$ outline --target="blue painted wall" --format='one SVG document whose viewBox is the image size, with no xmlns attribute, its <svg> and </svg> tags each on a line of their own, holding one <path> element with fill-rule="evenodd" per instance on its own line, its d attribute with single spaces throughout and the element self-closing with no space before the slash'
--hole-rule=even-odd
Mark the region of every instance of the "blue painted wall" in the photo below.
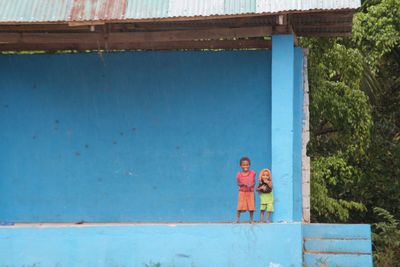
<svg viewBox="0 0 400 267">
<path fill-rule="evenodd" d="M 0 266 L 108 266 L 112 267 L 121 266 L 144 266 L 151 263 L 155 264 L 159 263 L 163 266 L 230 266 L 234 267 L 251 266 L 302 267 L 302 247 L 301 224 L 257 224 L 253 225 L 243 224 L 198 224 L 196 225 L 147 225 L 45 228 L 36 227 L 22 228 L 0 228 Z"/>
<path fill-rule="evenodd" d="M 243 51 L 239 52 L 139 52 L 103 54 L 29 55 L 0 55 L 0 221 L 24 222 L 123 221 L 229 221 L 234 219 L 237 200 L 236 173 L 239 169 L 238 160 L 243 155 L 248 155 L 253 161 L 252 168 L 258 172 L 262 168 L 271 165 L 270 123 L 271 53 L 267 51 Z M 275 215 L 279 218 L 283 211 L 278 204 Z M 285 196 L 280 202 L 291 201 L 293 197 Z"/>
</svg>

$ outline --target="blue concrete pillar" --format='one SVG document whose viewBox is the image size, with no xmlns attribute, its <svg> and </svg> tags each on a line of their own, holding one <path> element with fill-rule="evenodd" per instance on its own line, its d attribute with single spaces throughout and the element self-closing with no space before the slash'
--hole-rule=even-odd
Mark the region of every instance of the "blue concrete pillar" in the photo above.
<svg viewBox="0 0 400 267">
<path fill-rule="evenodd" d="M 294 99 L 294 35 L 277 35 L 272 37 L 272 58 L 271 115 L 271 140 L 272 144 L 271 159 L 271 166 L 273 177 L 275 204 L 275 211 L 273 221 L 294 221 L 293 168 L 294 130 L 293 126 L 294 106 L 293 107 Z"/>
</svg>

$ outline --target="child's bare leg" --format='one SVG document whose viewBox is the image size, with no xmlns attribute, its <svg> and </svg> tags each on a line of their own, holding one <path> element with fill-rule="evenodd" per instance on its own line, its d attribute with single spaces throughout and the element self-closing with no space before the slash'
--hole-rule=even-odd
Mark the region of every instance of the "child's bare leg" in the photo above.
<svg viewBox="0 0 400 267">
<path fill-rule="evenodd" d="M 238 210 L 237 213 L 237 218 L 236 222 L 239 223 L 240 221 L 240 217 L 241 211 Z"/>
<path fill-rule="evenodd" d="M 267 212 L 267 217 L 266 222 L 269 223 L 270 223 L 270 218 L 271 212 Z"/>
<path fill-rule="evenodd" d="M 250 221 L 248 222 L 252 223 L 253 221 L 253 215 L 254 211 L 249 211 L 250 215 Z"/>
<path fill-rule="evenodd" d="M 262 211 L 264 210 L 260 211 L 260 223 L 262 223 L 264 219 L 264 211 Z"/>
</svg>

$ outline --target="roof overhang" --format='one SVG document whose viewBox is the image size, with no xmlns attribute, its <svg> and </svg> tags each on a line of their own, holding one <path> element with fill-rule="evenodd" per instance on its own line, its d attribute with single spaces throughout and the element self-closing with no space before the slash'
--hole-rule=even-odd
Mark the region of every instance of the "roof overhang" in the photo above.
<svg viewBox="0 0 400 267">
<path fill-rule="evenodd" d="M 54 6 L 52 0 L 18 0 L 14 1 L 0 0 L 0 51 L 23 51 L 42 50 L 46 51 L 65 50 L 136 50 L 217 49 L 270 48 L 270 35 L 292 33 L 298 36 L 321 36 L 328 37 L 351 35 L 353 13 L 360 3 L 353 0 L 295 1 L 289 0 L 242 0 L 240 5 L 233 5 L 235 1 L 207 0 L 90 0 L 71 0 L 59 1 L 60 6 Z M 227 3 L 232 2 L 232 8 Z M 154 2 L 152 7 L 149 2 Z"/>
</svg>

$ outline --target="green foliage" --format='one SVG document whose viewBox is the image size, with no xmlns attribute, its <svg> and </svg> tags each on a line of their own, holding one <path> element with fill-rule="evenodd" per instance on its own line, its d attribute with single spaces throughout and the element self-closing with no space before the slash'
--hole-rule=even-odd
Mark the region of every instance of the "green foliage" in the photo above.
<svg viewBox="0 0 400 267">
<path fill-rule="evenodd" d="M 377 223 L 373 224 L 374 233 L 373 234 L 373 240 L 376 251 L 374 255 L 374 259 L 376 266 L 389 267 L 394 266 L 400 262 L 400 221 L 395 218 L 394 216 L 384 209 L 376 207 L 373 211 L 384 220 Z"/>
<path fill-rule="evenodd" d="M 312 39 L 303 41 L 303 45 L 310 48 L 309 64 L 310 66 L 309 76 L 310 88 L 310 116 L 311 140 L 309 151 L 311 156 L 331 156 L 337 153 L 351 157 L 359 158 L 364 154 L 369 142 L 369 132 L 371 125 L 370 109 L 367 96 L 359 89 L 363 71 L 362 63 L 363 57 L 357 49 L 349 48 L 342 44 L 340 39 L 334 40 L 320 40 Z"/>
<path fill-rule="evenodd" d="M 346 47 L 340 40 L 321 40 L 311 39 L 303 42 L 310 48 L 309 62 L 310 66 L 310 117 L 311 139 L 308 149 L 309 154 L 312 158 L 312 171 L 311 184 L 312 196 L 311 200 L 312 208 L 312 217 L 314 221 L 328 222 L 347 221 L 352 210 L 364 211 L 366 207 L 360 202 L 352 200 L 352 195 L 350 191 L 361 178 L 361 172 L 352 164 L 361 160 L 369 144 L 371 121 L 370 110 L 367 96 L 359 88 L 362 75 L 362 57 L 358 50 Z"/>
<path fill-rule="evenodd" d="M 308 152 L 311 157 L 311 193 L 312 220 L 320 222 L 343 222 L 349 220 L 352 211 L 365 211 L 365 206 L 353 196 L 352 191 L 361 179 L 363 174 L 358 165 L 364 158 L 370 142 L 370 130 L 372 125 L 371 112 L 367 95 L 360 88 L 360 83 L 363 76 L 363 57 L 357 49 L 347 47 L 342 39 L 328 39 L 324 40 L 312 39 L 303 40 L 303 46 L 310 48 L 309 62 L 310 104 L 310 124 L 311 138 L 308 147 Z"/>
<path fill-rule="evenodd" d="M 351 193 L 351 189 L 357 181 L 353 178 L 360 176 L 359 170 L 348 164 L 345 159 L 338 156 L 333 156 L 331 157 L 319 157 L 312 161 L 311 169 L 312 171 L 312 178 L 311 189 L 313 193 L 311 200 L 311 205 L 313 209 L 312 216 L 312 221 L 335 222 L 346 222 L 349 218 L 349 210 L 357 210 L 362 211 L 366 209 L 363 204 L 352 201 L 346 200 Z"/>
<path fill-rule="evenodd" d="M 361 9 L 354 17 L 353 38 L 317 39 L 302 39 L 302 45 L 310 48 L 309 65 L 310 97 L 310 140 L 308 151 L 312 161 L 311 188 L 312 220 L 319 222 L 355 222 L 374 223 L 375 266 L 396 266 L 400 261 L 399 250 L 400 184 L 400 31 L 400 0 L 365 0 Z"/>
<path fill-rule="evenodd" d="M 340 153 L 348 157 L 359 158 L 364 155 L 369 143 L 369 133 L 371 125 L 370 109 L 366 95 L 361 91 L 357 89 L 353 89 L 343 82 L 322 80 L 318 84 L 318 90 L 312 92 L 312 100 L 310 110 L 312 133 L 313 137 L 309 147 L 313 156 L 328 156 Z"/>
<path fill-rule="evenodd" d="M 366 61 L 373 66 L 375 66 L 382 56 L 388 53 L 400 45 L 400 0 L 386 0 L 382 1 L 376 1 L 367 4 L 364 12 L 360 12 L 355 16 L 354 23 L 354 40 L 360 50 L 363 51 L 366 57 Z"/>
<path fill-rule="evenodd" d="M 400 111 L 399 107 L 400 97 L 400 0 L 385 0 L 383 1 L 374 1 L 366 6 L 363 12 L 359 12 L 355 17 L 354 34 L 354 41 L 365 59 L 363 64 L 364 70 L 361 84 L 361 88 L 368 96 L 372 110 L 373 126 L 371 130 L 372 142 L 367 152 L 368 156 L 367 161 L 364 165 L 366 179 L 362 180 L 359 186 L 359 195 L 363 197 L 364 201 L 370 210 L 377 206 L 390 211 L 395 217 L 400 218 L 400 132 Z M 370 211 L 368 219 L 372 221 L 376 221 L 375 215 Z"/>
<path fill-rule="evenodd" d="M 310 102 L 310 123 L 311 137 L 308 150 L 312 160 L 311 196 L 313 220 L 323 222 L 345 221 L 358 222 L 375 222 L 376 217 L 372 210 L 376 205 L 385 208 L 395 216 L 400 218 L 400 111 L 398 107 L 400 102 L 400 39 L 400 0 L 374 1 L 364 1 L 362 10 L 355 16 L 354 38 L 316 39 L 306 39 L 301 42 L 303 46 L 310 48 L 309 62 Z"/>
<path fill-rule="evenodd" d="M 342 39 L 338 38 L 336 39 L 307 39 L 303 41 L 303 44 L 310 48 L 310 63 L 312 66 L 310 76 L 315 79 L 310 81 L 311 83 L 320 81 L 321 80 L 325 80 L 345 83 L 350 87 L 354 89 L 359 89 L 359 84 L 358 82 L 361 78 L 363 69 L 360 63 L 363 59 L 361 53 L 356 49 L 348 48 L 342 43 Z M 311 63 L 319 63 L 316 65 Z"/>
</svg>

